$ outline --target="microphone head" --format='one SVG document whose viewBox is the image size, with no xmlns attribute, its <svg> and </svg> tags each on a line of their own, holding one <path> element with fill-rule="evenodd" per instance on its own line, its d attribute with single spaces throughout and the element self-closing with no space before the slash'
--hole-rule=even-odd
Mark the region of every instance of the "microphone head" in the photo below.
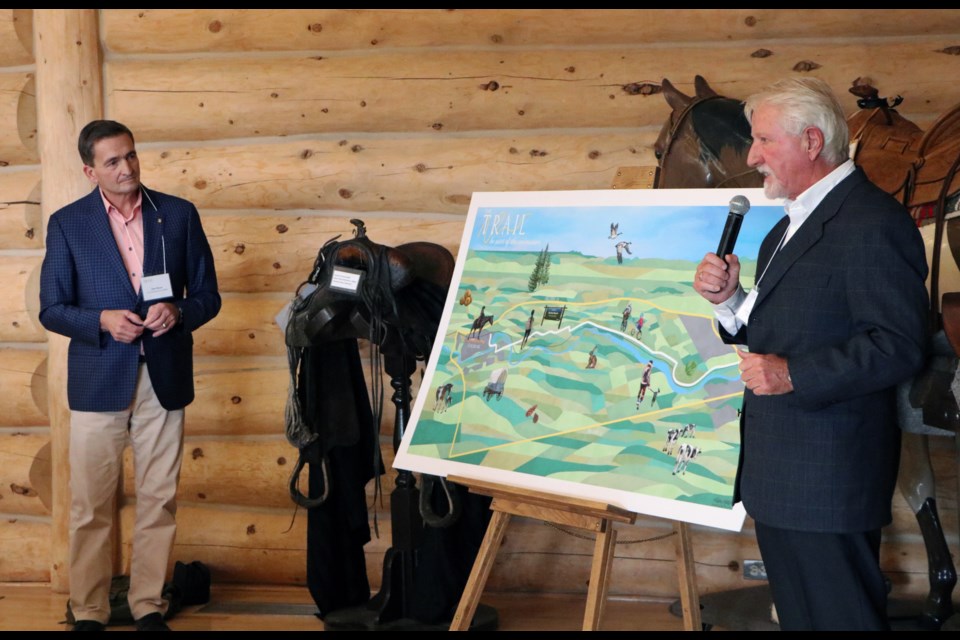
<svg viewBox="0 0 960 640">
<path fill-rule="evenodd" d="M 750 208 L 750 202 L 744 195 L 737 195 L 731 199 L 729 206 L 729 212 L 738 215 L 744 215 Z"/>
</svg>

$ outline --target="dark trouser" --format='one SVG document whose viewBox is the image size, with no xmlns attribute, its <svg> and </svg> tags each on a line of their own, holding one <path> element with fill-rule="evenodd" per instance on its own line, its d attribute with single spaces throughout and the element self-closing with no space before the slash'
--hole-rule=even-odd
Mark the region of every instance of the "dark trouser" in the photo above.
<svg viewBox="0 0 960 640">
<path fill-rule="evenodd" d="M 778 529 L 755 522 L 756 536 L 768 578 L 781 630 L 890 630 L 886 612 L 887 592 L 885 581 L 879 565 L 880 530 L 846 534 L 820 533 Z"/>
</svg>

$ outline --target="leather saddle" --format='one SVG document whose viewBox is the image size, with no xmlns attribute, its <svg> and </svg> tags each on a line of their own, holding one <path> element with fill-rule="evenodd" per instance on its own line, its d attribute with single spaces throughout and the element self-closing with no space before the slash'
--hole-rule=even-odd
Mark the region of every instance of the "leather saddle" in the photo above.
<svg viewBox="0 0 960 640">
<path fill-rule="evenodd" d="M 848 118 L 853 159 L 874 183 L 903 202 L 909 209 L 936 204 L 942 194 L 949 195 L 960 189 L 960 176 L 955 169 L 960 153 L 960 103 L 954 106 L 936 120 L 926 132 L 899 114 L 895 108 L 903 100 L 898 96 L 891 105 L 887 99 L 878 97 L 878 90 L 868 85 L 858 85 L 849 90 L 860 98 L 857 105 L 862 108 Z"/>
<path fill-rule="evenodd" d="M 414 330 L 418 319 L 415 307 L 406 303 L 406 293 L 417 280 L 446 289 L 455 265 L 452 255 L 442 246 L 426 242 L 415 242 L 392 247 L 377 244 L 368 238 L 362 221 L 354 219 L 356 238 L 338 242 L 339 235 L 325 243 L 318 253 L 310 276 L 299 288 L 291 308 L 285 336 L 287 347 L 309 347 L 322 342 L 352 338 L 368 339 L 382 347 L 386 346 L 391 336 L 391 329 Z"/>
</svg>

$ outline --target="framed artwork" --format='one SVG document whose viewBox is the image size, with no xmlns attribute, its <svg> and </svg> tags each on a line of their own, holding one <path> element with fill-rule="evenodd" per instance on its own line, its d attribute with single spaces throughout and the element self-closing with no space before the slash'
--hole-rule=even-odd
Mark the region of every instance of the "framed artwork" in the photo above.
<svg viewBox="0 0 960 640">
<path fill-rule="evenodd" d="M 439 332 L 395 460 L 395 467 L 444 477 L 450 475 L 598 501 L 638 513 L 739 531 L 746 514 L 731 500 L 740 447 L 739 420 L 743 391 L 735 348 L 720 341 L 711 305 L 691 288 L 696 266 L 706 253 L 717 250 L 734 197 L 745 196 L 751 205 L 742 221 L 735 249 L 742 265 L 741 280 L 748 289 L 753 280 L 760 241 L 784 213 L 783 205 L 765 198 L 761 189 L 615 190 L 522 192 L 477 192 L 473 196 Z"/>
</svg>

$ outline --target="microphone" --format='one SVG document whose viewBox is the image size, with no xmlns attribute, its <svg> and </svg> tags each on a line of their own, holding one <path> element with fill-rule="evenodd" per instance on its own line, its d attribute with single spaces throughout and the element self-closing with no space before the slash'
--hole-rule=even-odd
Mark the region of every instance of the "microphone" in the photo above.
<svg viewBox="0 0 960 640">
<path fill-rule="evenodd" d="M 716 254 L 724 260 L 727 254 L 733 253 L 734 248 L 744 215 L 750 208 L 749 200 L 744 195 L 737 195 L 730 200 L 729 207 L 729 212 Z"/>
</svg>

